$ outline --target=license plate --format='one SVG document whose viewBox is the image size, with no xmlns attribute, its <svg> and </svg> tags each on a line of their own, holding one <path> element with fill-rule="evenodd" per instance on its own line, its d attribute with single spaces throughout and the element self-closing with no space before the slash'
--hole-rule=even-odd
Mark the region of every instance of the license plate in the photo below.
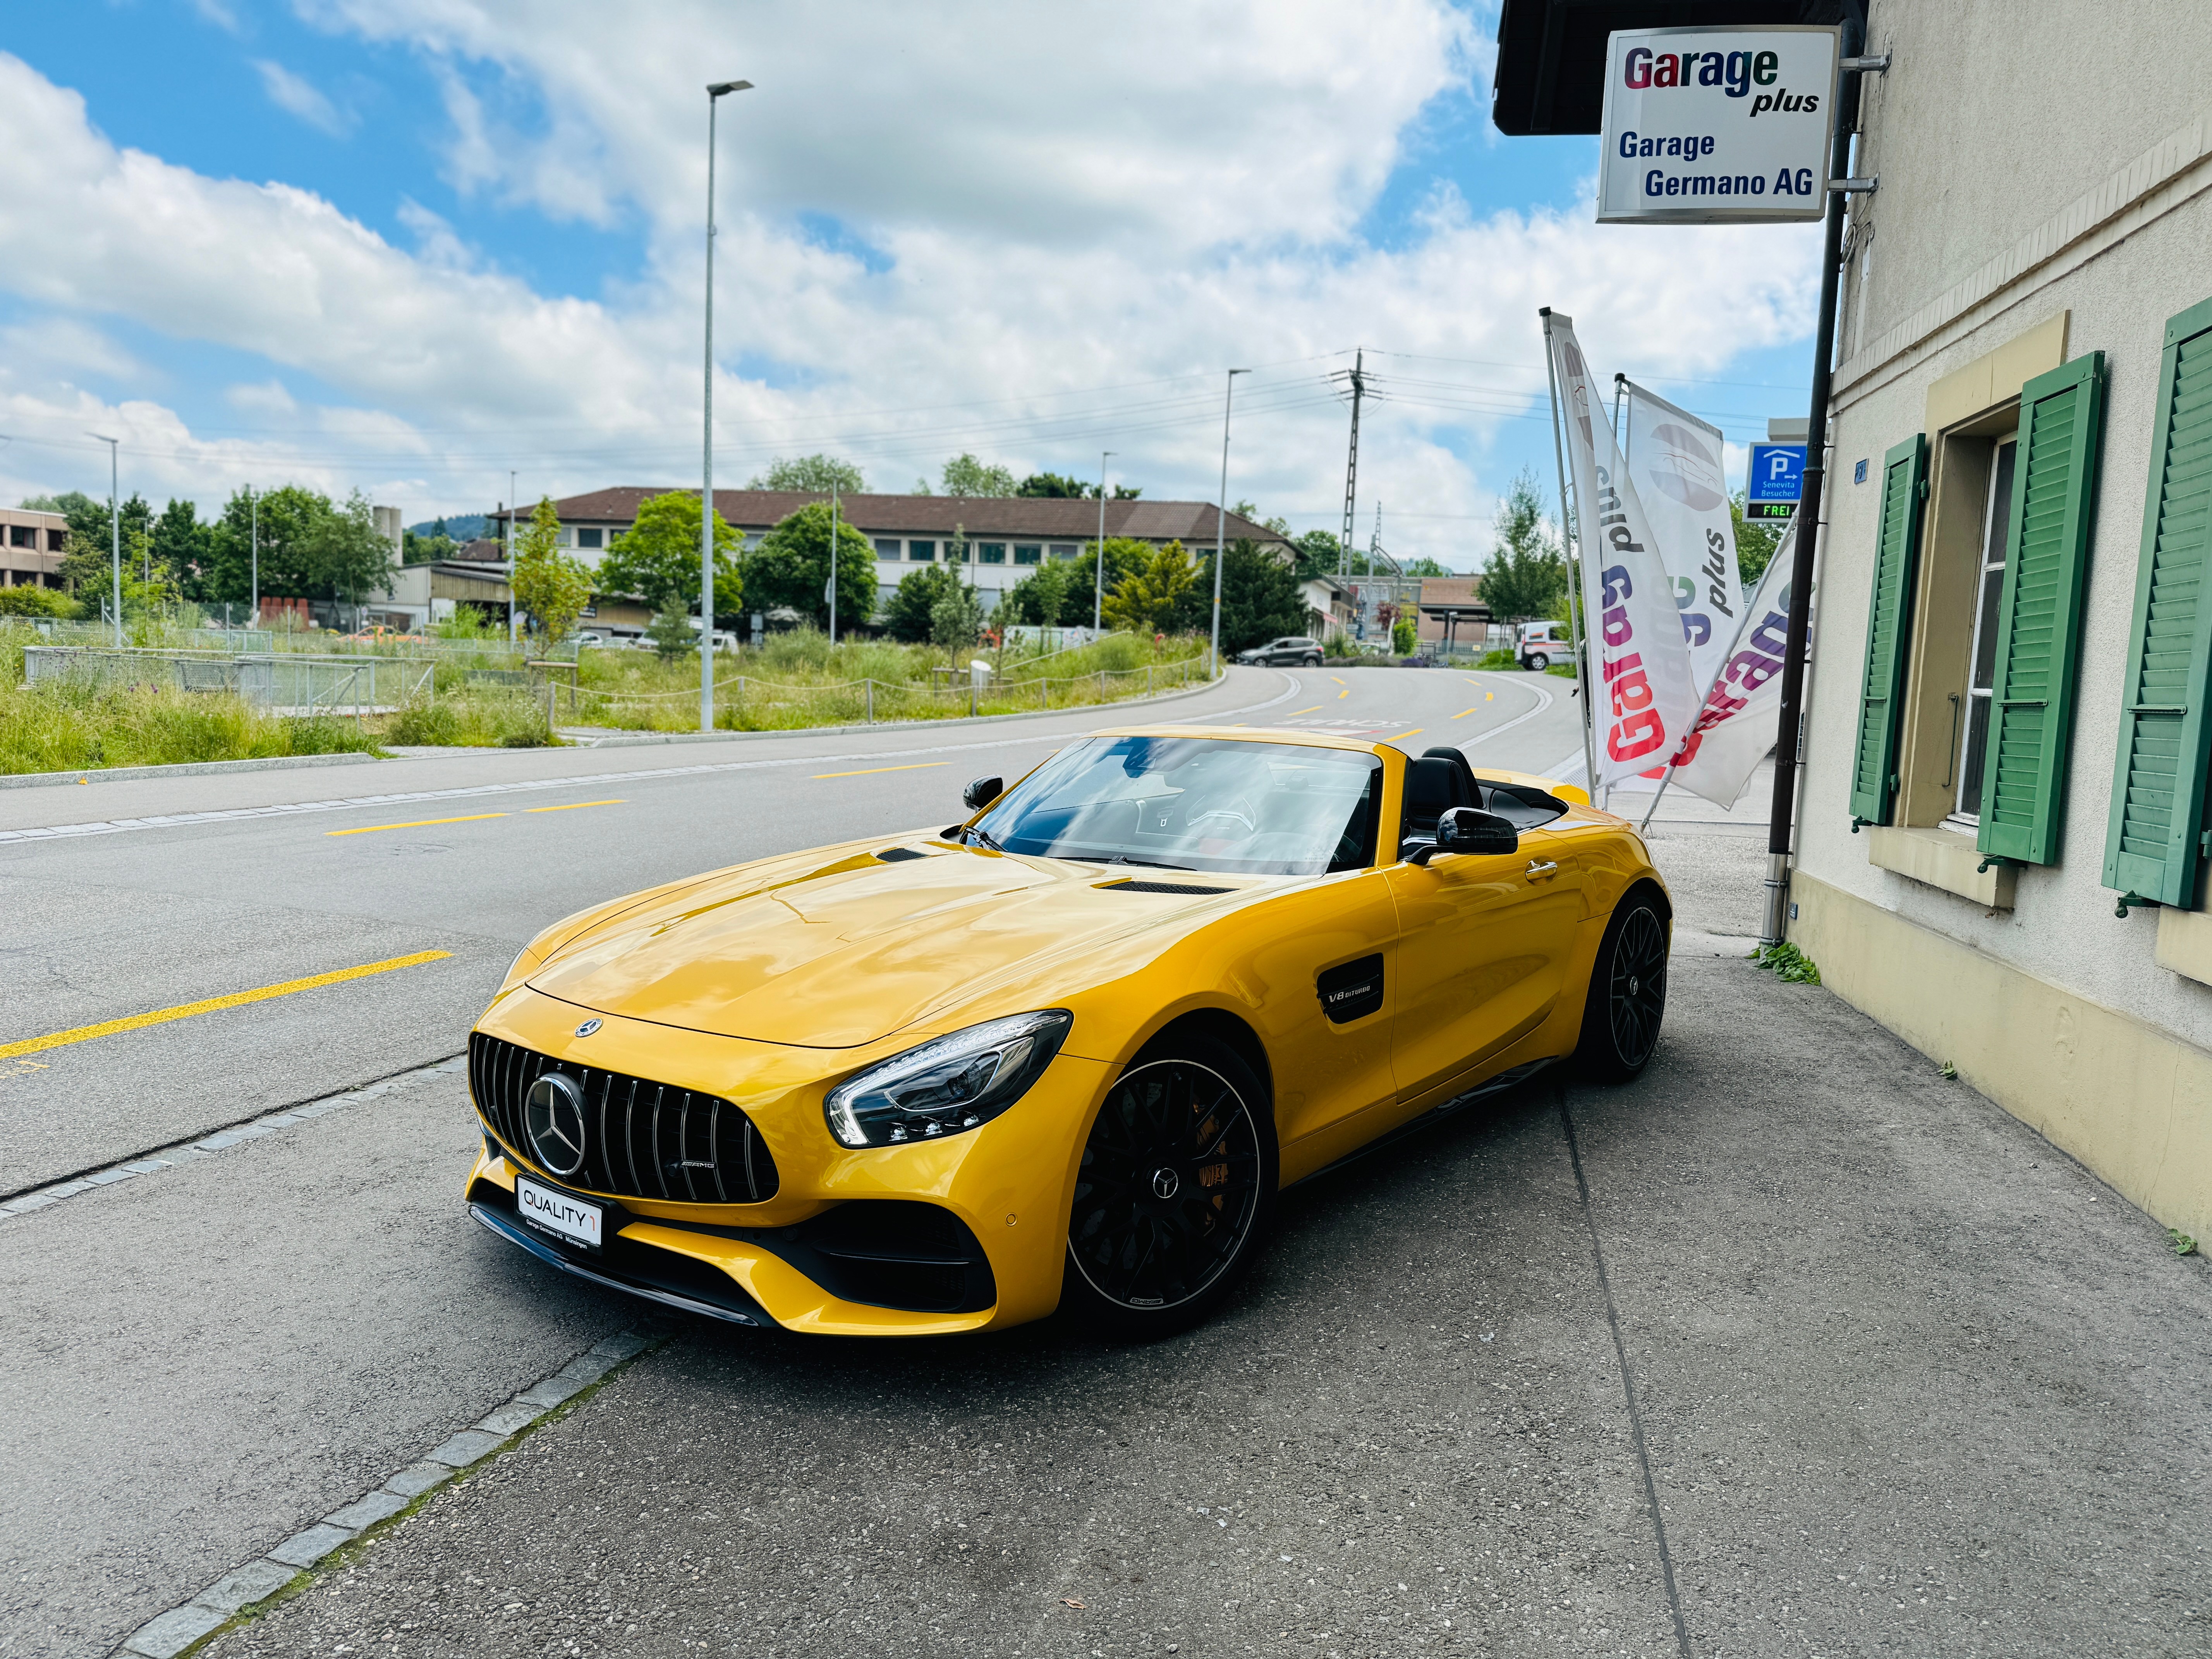
<svg viewBox="0 0 2212 1659">
<path fill-rule="evenodd" d="M 595 1250 L 603 1246 L 602 1207 L 542 1186 L 526 1177 L 517 1176 L 515 1190 L 518 1213 L 526 1223 Z"/>
</svg>

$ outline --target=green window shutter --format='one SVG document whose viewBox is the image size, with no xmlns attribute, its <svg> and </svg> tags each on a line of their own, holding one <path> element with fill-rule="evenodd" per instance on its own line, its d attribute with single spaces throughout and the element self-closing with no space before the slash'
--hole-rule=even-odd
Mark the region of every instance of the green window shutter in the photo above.
<svg viewBox="0 0 2212 1659">
<path fill-rule="evenodd" d="M 1996 626 L 1996 653 L 1978 843 L 1979 850 L 2034 864 L 2056 863 L 2069 754 L 2082 606 L 2101 438 L 2105 371 L 2102 352 L 2094 352 L 2027 382 L 2023 393 L 2003 582 Z"/>
<path fill-rule="evenodd" d="M 1918 434 L 1889 450 L 1885 457 L 1866 659 L 1850 806 L 1855 823 L 1886 824 L 1896 785 L 1896 757 L 1905 657 L 1919 547 L 1927 451 L 1925 436 Z"/>
<path fill-rule="evenodd" d="M 2162 358 L 2103 878 L 2106 887 L 2185 908 L 2194 902 L 2198 877 L 2198 830 L 2204 795 L 2208 732 L 2205 713 L 2208 654 L 2212 654 L 2212 606 L 2199 592 L 2212 545 L 2212 300 L 2169 320 Z"/>
</svg>

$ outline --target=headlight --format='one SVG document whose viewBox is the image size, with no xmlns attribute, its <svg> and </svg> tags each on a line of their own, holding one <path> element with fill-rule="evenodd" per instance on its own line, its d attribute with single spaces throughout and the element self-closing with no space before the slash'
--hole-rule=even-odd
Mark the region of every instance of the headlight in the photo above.
<svg viewBox="0 0 2212 1659">
<path fill-rule="evenodd" d="M 975 1128 L 1009 1108 L 1026 1092 L 1056 1054 L 1072 1025 L 1072 1013 L 1048 1009 L 989 1021 L 927 1042 L 861 1072 L 829 1092 L 823 1109 L 831 1133 L 843 1146 L 858 1149 L 936 1139 Z"/>
<path fill-rule="evenodd" d="M 503 990 L 518 982 L 527 971 L 534 969 L 539 960 L 533 944 L 526 946 L 514 960 L 501 982 Z"/>
</svg>

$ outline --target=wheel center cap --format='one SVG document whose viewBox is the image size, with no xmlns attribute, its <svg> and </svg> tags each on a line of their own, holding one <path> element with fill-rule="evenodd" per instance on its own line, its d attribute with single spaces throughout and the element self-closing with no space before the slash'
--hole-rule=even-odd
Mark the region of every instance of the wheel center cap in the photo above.
<svg viewBox="0 0 2212 1659">
<path fill-rule="evenodd" d="M 1180 1181 L 1178 1175 L 1172 1168 L 1164 1166 L 1156 1170 L 1152 1180 L 1152 1188 L 1157 1197 L 1164 1200 L 1172 1199 L 1179 1189 Z"/>
<path fill-rule="evenodd" d="M 1640 980 L 1636 975 L 1632 975 L 1627 981 L 1627 989 L 1630 995 L 1633 996 L 1638 994 L 1640 990 Z"/>
</svg>

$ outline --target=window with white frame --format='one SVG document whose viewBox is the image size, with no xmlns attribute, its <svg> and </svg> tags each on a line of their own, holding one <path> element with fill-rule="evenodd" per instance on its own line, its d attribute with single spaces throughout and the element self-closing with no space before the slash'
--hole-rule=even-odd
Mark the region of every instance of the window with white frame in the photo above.
<svg viewBox="0 0 2212 1659">
<path fill-rule="evenodd" d="M 576 535 L 576 544 L 580 549 L 598 550 L 604 548 L 605 530 L 601 527 L 579 527 Z"/>
<path fill-rule="evenodd" d="M 1042 556 L 1042 544 L 1018 544 L 1013 546 L 1014 562 L 1018 565 L 1036 565 L 1041 563 Z"/>
<path fill-rule="evenodd" d="M 879 560 L 896 562 L 901 556 L 901 544 L 899 539 L 895 538 L 878 538 L 873 540 L 874 551 Z"/>
<path fill-rule="evenodd" d="M 937 556 L 937 544 L 933 540 L 911 539 L 908 542 L 908 559 L 914 562 L 933 562 Z"/>
<path fill-rule="evenodd" d="M 976 544 L 978 562 L 984 564 L 1004 565 L 1006 562 L 1006 552 L 1007 544 L 1000 542 L 980 542 Z"/>
<path fill-rule="evenodd" d="M 2017 452 L 2016 438 L 1999 440 L 1995 451 L 1979 541 L 1969 679 L 1960 723 L 1963 729 L 1956 769 L 1956 794 L 1950 822 L 1965 826 L 1979 825 L 1996 658 L 1998 609 L 2002 599 Z"/>
</svg>

